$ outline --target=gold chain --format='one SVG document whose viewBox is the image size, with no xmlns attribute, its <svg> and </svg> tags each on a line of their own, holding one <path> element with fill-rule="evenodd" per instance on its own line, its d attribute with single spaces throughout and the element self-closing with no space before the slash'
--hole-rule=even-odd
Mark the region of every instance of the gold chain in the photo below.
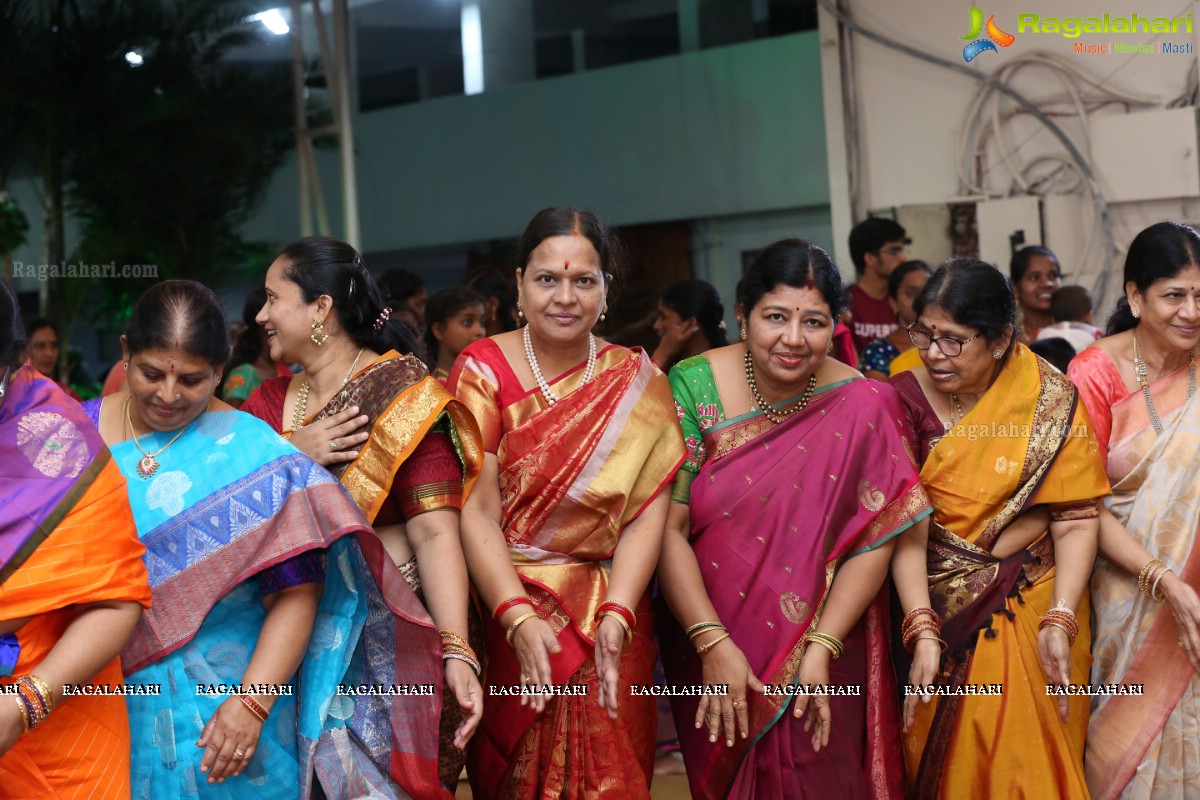
<svg viewBox="0 0 1200 800">
<path fill-rule="evenodd" d="M 303 427 L 306 416 L 308 398 L 310 391 L 310 385 L 307 378 L 298 390 L 293 416 L 292 425 L 293 432 Z M 353 375 L 358 363 L 366 347 L 359 350 L 347 373 L 342 382 L 342 386 L 345 386 Z"/>
</svg>

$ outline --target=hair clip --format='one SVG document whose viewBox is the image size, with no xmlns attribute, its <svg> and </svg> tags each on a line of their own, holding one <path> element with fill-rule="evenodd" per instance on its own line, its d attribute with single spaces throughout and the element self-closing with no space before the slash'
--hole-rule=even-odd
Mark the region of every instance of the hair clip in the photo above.
<svg viewBox="0 0 1200 800">
<path fill-rule="evenodd" d="M 374 324 L 374 331 L 379 332 L 389 320 L 392 309 L 389 307 L 385 307 L 381 312 Z"/>
</svg>

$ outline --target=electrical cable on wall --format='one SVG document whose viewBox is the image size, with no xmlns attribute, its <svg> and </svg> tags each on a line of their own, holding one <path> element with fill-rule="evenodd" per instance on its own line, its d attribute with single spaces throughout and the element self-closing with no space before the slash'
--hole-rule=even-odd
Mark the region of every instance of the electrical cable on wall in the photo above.
<svg viewBox="0 0 1200 800">
<path fill-rule="evenodd" d="M 835 6 L 832 0 L 818 0 L 820 6 L 844 26 L 874 42 L 918 60 L 927 62 L 975 80 L 988 89 L 1008 97 L 1045 127 L 1066 150 L 1085 184 L 1098 212 L 1105 241 L 1104 262 L 1096 292 L 1102 302 L 1106 295 L 1108 278 L 1112 271 L 1116 249 L 1115 237 L 1109 207 L 1101 192 L 1094 172 L 1087 158 L 1059 125 L 1022 94 L 994 76 L 978 72 L 964 65 L 926 53 L 892 38 L 863 27 Z M 1142 100 L 1131 96 L 1129 102 L 1133 103 Z M 961 167 L 962 161 L 956 158 L 956 163 Z M 1088 82 L 1098 85 L 1088 76 Z"/>
</svg>

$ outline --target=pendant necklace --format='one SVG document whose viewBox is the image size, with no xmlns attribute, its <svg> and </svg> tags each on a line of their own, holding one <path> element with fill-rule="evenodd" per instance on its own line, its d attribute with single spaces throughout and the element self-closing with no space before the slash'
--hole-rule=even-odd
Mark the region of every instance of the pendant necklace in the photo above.
<svg viewBox="0 0 1200 800">
<path fill-rule="evenodd" d="M 141 446 L 136 433 L 132 433 L 133 427 L 130 412 L 132 395 L 127 395 L 123 405 L 123 434 L 126 439 L 131 438 L 143 457 L 137 462 L 136 471 L 139 477 L 144 480 L 148 479 L 154 475 L 160 466 L 156 458 L 164 452 L 180 438 L 187 426 L 183 426 L 167 444 L 153 453 L 148 453 Z"/>
<path fill-rule="evenodd" d="M 1148 377 L 1148 366 L 1142 357 L 1136 333 L 1132 335 L 1133 349 L 1133 358 L 1135 377 L 1142 391 L 1149 418 L 1156 435 L 1161 436 L 1164 429 L 1158 414 L 1151 395 Z M 1195 392 L 1197 368 L 1195 358 L 1195 350 L 1193 349 L 1188 352 L 1189 368 L 1187 399 L 1191 399 Z"/>
<path fill-rule="evenodd" d="M 292 425 L 293 432 L 303 427 L 306 416 L 307 404 L 310 391 L 310 385 L 307 377 L 298 390 L 293 416 Z M 342 382 L 343 388 L 353 376 L 356 367 L 366 347 L 360 349 Z"/>
</svg>

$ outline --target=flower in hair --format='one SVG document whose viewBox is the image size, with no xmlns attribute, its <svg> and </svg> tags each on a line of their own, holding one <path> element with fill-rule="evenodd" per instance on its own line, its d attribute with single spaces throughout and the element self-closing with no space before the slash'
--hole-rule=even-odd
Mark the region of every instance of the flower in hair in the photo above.
<svg viewBox="0 0 1200 800">
<path fill-rule="evenodd" d="M 374 324 L 374 331 L 379 332 L 389 320 L 392 309 L 389 307 L 385 307 L 381 312 Z"/>
</svg>

